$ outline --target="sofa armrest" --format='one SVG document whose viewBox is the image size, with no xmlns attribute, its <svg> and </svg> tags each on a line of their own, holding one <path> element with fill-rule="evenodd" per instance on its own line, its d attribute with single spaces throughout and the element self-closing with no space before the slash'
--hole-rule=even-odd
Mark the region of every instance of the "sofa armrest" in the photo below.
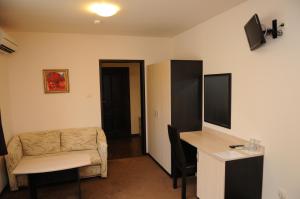
<svg viewBox="0 0 300 199">
<path fill-rule="evenodd" d="M 101 177 L 107 177 L 107 143 L 105 134 L 103 130 L 99 128 L 96 128 L 97 132 L 97 146 L 98 152 L 100 156 L 101 160 Z"/>
<path fill-rule="evenodd" d="M 16 177 L 16 175 L 12 174 L 13 171 L 16 167 L 22 158 L 23 156 L 23 152 L 22 145 L 18 136 L 14 136 L 8 144 L 7 149 L 8 153 L 5 157 L 6 166 L 7 170 L 10 188 L 13 191 L 18 190 L 18 185 Z"/>
</svg>

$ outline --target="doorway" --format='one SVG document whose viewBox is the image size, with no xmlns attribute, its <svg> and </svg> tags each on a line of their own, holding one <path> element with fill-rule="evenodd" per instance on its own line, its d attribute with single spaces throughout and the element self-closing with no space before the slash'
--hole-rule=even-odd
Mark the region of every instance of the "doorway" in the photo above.
<svg viewBox="0 0 300 199">
<path fill-rule="evenodd" d="M 104 67 L 103 65 L 102 72 L 102 101 L 101 101 L 103 109 L 103 129 L 106 133 L 108 139 L 112 138 L 116 138 L 129 137 L 131 133 L 130 102 L 130 93 L 129 72 L 129 68 L 125 67 Z"/>
<path fill-rule="evenodd" d="M 106 135 L 108 144 L 108 159 L 114 159 L 130 157 L 146 154 L 145 109 L 145 88 L 144 65 L 144 60 L 99 60 L 100 79 L 101 109 L 102 127 Z"/>
</svg>

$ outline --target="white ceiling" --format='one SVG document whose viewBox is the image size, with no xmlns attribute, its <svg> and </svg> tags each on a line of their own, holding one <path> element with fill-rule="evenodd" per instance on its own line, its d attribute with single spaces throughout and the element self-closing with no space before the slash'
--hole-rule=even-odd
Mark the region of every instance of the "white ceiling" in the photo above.
<svg viewBox="0 0 300 199">
<path fill-rule="evenodd" d="M 113 17 L 107 18 L 100 17 L 85 10 L 86 5 L 96 1 L 80 0 L 0 0 L 0 26 L 9 31 L 40 32 L 78 33 L 125 35 L 145 36 L 166 37 L 172 37 L 224 11 L 229 9 L 246 0 L 119 0 L 107 1 L 116 3 L 120 5 L 121 9 L 119 13 Z M 94 24 L 94 19 L 100 19 L 102 23 Z"/>
</svg>

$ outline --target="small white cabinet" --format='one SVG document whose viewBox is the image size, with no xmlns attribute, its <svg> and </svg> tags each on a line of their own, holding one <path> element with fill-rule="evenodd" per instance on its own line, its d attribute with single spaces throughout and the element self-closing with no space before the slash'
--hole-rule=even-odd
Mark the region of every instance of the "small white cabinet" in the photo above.
<svg viewBox="0 0 300 199">
<path fill-rule="evenodd" d="M 198 150 L 197 174 L 197 196 L 202 199 L 224 199 L 225 176 L 225 162 L 217 159 L 209 155 Z"/>
</svg>

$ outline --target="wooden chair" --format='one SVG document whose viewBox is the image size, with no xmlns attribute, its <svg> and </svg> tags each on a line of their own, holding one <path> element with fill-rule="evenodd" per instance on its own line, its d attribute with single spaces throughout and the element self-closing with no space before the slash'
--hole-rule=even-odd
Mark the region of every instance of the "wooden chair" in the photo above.
<svg viewBox="0 0 300 199">
<path fill-rule="evenodd" d="M 173 188 L 176 189 L 177 187 L 177 183 L 178 171 L 180 171 L 182 175 L 182 199 L 186 199 L 186 177 L 196 172 L 196 162 L 188 162 L 186 161 L 186 157 L 183 149 L 178 130 L 170 125 L 168 125 L 168 131 L 169 139 L 171 144 L 172 164 L 172 166 Z"/>
</svg>

